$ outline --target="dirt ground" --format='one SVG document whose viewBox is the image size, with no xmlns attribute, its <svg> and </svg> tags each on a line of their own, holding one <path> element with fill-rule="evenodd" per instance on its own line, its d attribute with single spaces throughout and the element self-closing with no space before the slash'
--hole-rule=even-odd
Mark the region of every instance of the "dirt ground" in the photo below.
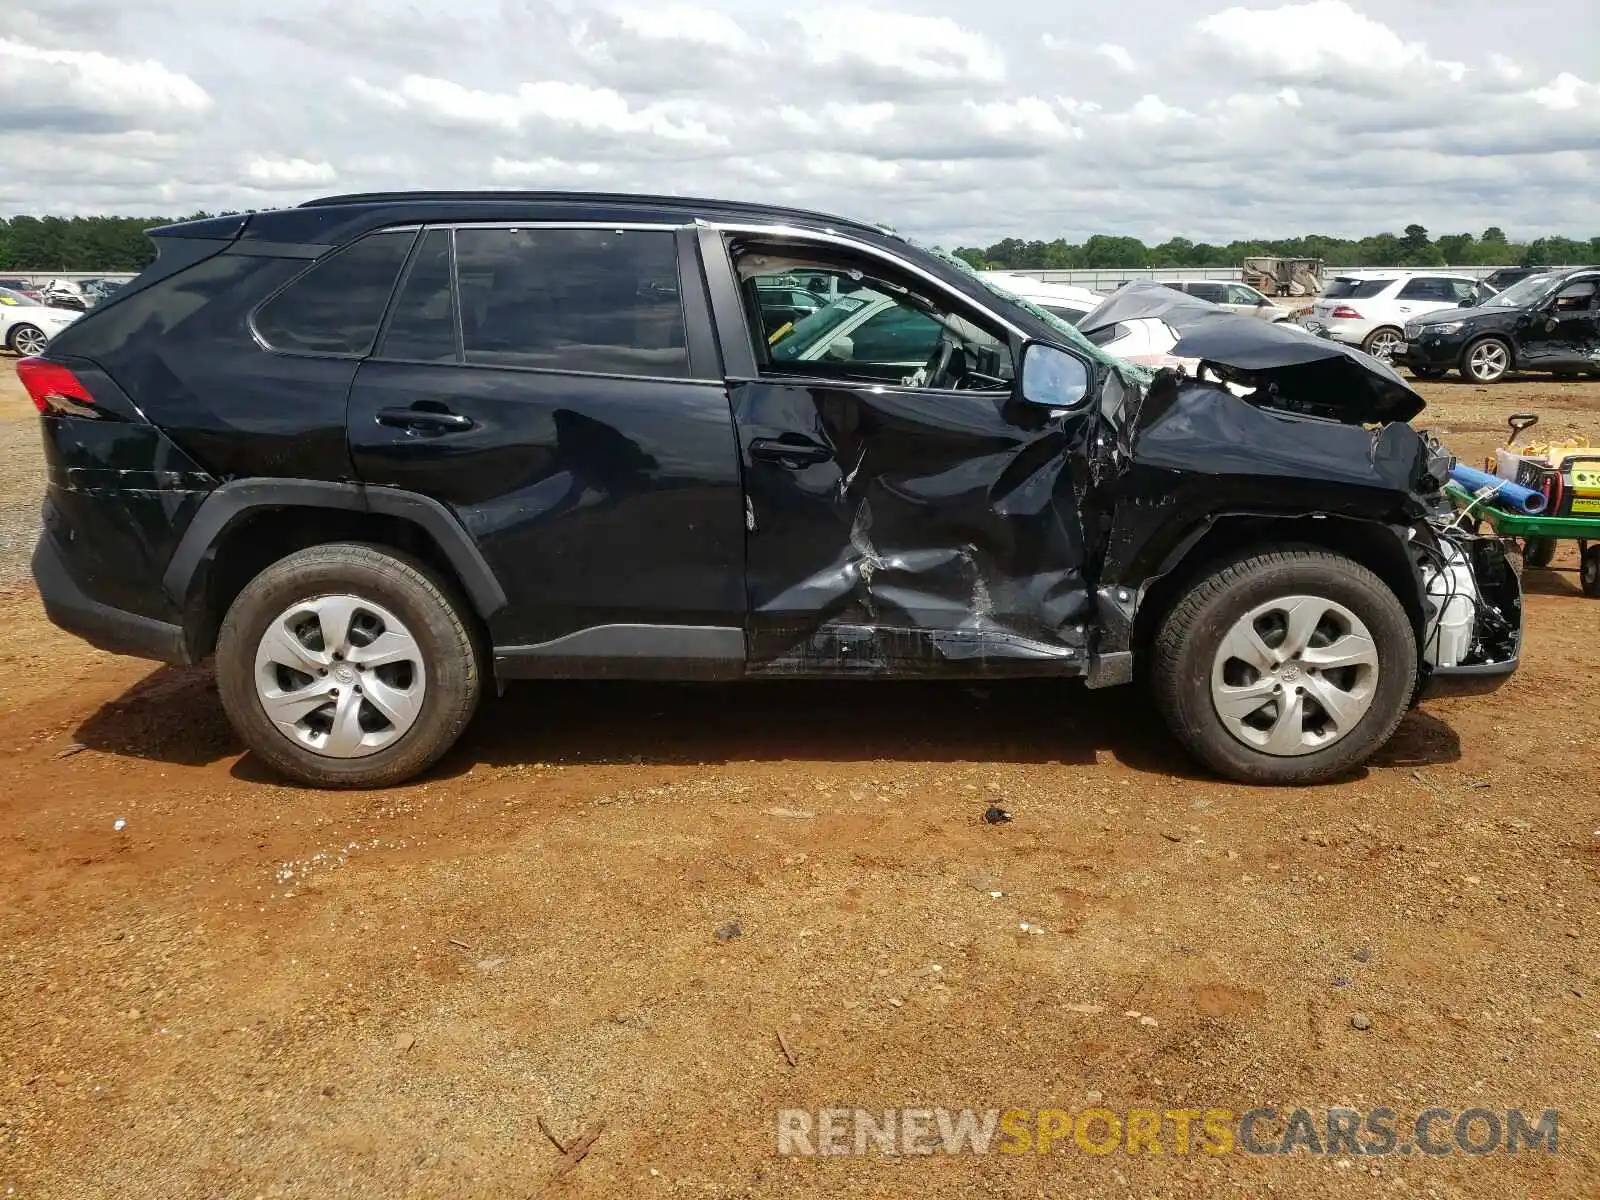
<svg viewBox="0 0 1600 1200">
<path fill-rule="evenodd" d="M 1574 1197 L 1600 1194 L 1600 788 L 1600 603 L 1580 597 L 1573 575 L 1530 571 L 1524 668 L 1499 695 L 1428 704 L 1360 778 L 1303 791 L 1260 790 L 1216 782 L 1191 768 L 1135 692 L 1089 694 L 1065 685 L 528 686 L 490 704 L 442 767 L 417 785 L 372 794 L 318 793 L 282 786 L 239 751 L 205 671 L 162 668 L 93 651 L 47 624 L 24 573 L 40 471 L 31 409 L 0 362 L 0 497 L 17 512 L 0 552 L 0 798 L 0 1186 L 6 1196 L 569 1196 Z M 780 1108 L 1111 1108 L 1393 1107 L 1403 1123 L 1425 1107 L 1560 1110 L 1560 1153 L 1390 1157 L 1082 1154 L 791 1157 L 775 1151 Z M 1499 387 L 1426 383 L 1430 423 L 1475 462 L 1518 408 L 1600 440 L 1600 384 L 1538 380 Z M 587 1157 L 564 1175 L 541 1120 L 562 1140 L 606 1122 Z M 991 802 L 1011 810 L 1011 824 L 981 822 Z"/>
</svg>

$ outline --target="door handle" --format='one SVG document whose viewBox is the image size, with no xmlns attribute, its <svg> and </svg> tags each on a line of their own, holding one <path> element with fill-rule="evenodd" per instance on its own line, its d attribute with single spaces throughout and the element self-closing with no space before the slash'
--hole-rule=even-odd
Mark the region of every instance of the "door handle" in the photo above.
<svg viewBox="0 0 1600 1200">
<path fill-rule="evenodd" d="M 380 409 L 376 415 L 376 421 L 381 425 L 417 432 L 430 432 L 437 433 L 468 430 L 475 427 L 475 422 L 467 416 L 440 409 L 411 407 Z"/>
<path fill-rule="evenodd" d="M 831 460 L 835 455 L 830 448 L 812 441 L 787 441 L 780 439 L 754 439 L 749 443 L 748 452 L 753 460 L 776 463 L 789 469 L 799 469 L 804 466 L 815 465 Z"/>
</svg>

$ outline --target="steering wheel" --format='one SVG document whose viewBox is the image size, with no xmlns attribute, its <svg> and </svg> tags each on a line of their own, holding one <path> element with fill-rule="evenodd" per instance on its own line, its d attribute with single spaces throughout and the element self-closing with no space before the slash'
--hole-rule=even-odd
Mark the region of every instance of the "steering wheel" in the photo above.
<svg viewBox="0 0 1600 1200">
<path fill-rule="evenodd" d="M 956 343 L 947 335 L 941 334 L 938 342 L 928 361 L 906 381 L 910 386 L 925 387 L 941 387 L 940 382 L 948 373 L 957 351 Z"/>
</svg>

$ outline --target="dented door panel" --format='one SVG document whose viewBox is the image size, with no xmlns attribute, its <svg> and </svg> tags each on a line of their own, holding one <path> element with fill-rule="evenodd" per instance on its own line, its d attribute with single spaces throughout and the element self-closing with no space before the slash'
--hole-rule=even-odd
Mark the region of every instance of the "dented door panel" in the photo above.
<svg viewBox="0 0 1600 1200">
<path fill-rule="evenodd" d="M 745 475 L 747 506 L 748 663 L 752 673 L 884 675 L 1022 673 L 1072 674 L 1082 671 L 1089 609 L 1085 546 L 1078 515 L 1088 414 L 1054 416 L 1005 396 L 787 381 L 738 382 L 731 388 Z"/>
</svg>

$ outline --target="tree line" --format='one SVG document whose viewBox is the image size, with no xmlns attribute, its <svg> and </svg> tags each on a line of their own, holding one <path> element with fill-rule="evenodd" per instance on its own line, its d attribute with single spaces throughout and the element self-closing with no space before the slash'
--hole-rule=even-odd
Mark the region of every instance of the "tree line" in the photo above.
<svg viewBox="0 0 1600 1200">
<path fill-rule="evenodd" d="M 1495 225 L 1477 235 L 1462 233 L 1431 237 L 1425 227 L 1412 223 L 1400 235 L 1381 233 L 1356 240 L 1317 235 L 1277 240 L 1234 241 L 1223 245 L 1174 238 L 1152 247 L 1133 237 L 1095 235 L 1080 243 L 1006 238 L 987 247 L 961 247 L 955 252 L 977 268 L 1012 269 L 1235 267 L 1246 257 L 1264 256 L 1322 259 L 1331 267 L 1377 266 L 1412 267 L 1494 265 L 1574 265 L 1600 262 L 1600 236 L 1584 240 L 1555 236 L 1514 243 Z M 16 271 L 138 271 L 154 259 L 154 249 L 145 231 L 164 224 L 219 215 L 201 212 L 182 217 L 150 218 L 103 216 L 69 218 L 20 216 L 0 219 L 0 269 Z"/>
<path fill-rule="evenodd" d="M 1096 235 L 1081 243 L 1007 238 L 987 247 L 961 247 L 955 252 L 978 269 L 1021 269 L 1235 267 L 1250 256 L 1320 259 L 1333 268 L 1360 267 L 1518 266 L 1581 265 L 1600 262 L 1600 236 L 1585 241 L 1556 235 L 1512 243 L 1500 227 L 1491 226 L 1480 235 L 1461 233 L 1432 238 L 1425 227 L 1412 223 L 1400 235 L 1381 233 L 1356 240 L 1317 235 L 1277 240 L 1232 241 L 1223 246 L 1176 237 L 1151 248 L 1136 238 Z"/>
</svg>

